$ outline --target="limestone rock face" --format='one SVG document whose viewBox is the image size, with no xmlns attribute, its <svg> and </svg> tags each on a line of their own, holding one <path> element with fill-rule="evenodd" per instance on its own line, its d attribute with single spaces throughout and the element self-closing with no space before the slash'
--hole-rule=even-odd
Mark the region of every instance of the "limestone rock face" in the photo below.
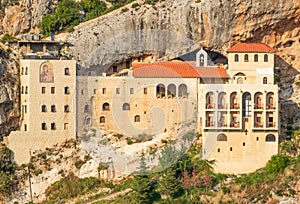
<svg viewBox="0 0 300 204">
<path fill-rule="evenodd" d="M 19 88 L 18 69 L 19 65 L 18 62 L 13 54 L 9 54 L 0 48 L 0 139 L 1 141 L 3 136 L 7 136 L 12 130 L 16 130 L 19 125 L 19 119 L 20 115 L 19 110 Z"/>
<path fill-rule="evenodd" d="M 65 38 L 73 44 L 71 54 L 77 59 L 79 64 L 85 68 L 91 67 L 117 60 L 132 53 L 142 52 L 144 50 L 157 50 L 162 51 L 171 58 L 187 52 L 201 45 L 219 52 L 225 54 L 226 50 L 235 42 L 242 41 L 264 42 L 272 46 L 276 46 L 281 47 L 287 39 L 297 39 L 300 31 L 300 2 L 296 0 L 285 1 L 281 0 L 275 4 L 269 1 L 260 1 L 256 0 L 248 1 L 238 0 L 230 1 L 226 0 L 212 1 L 178 0 L 166 0 L 158 3 L 154 6 L 146 4 L 142 1 L 137 1 L 141 6 L 133 9 L 130 4 L 127 6 L 128 10 L 124 9 L 120 9 L 98 18 L 75 27 L 75 31 Z"/>
<path fill-rule="evenodd" d="M 38 28 L 38 24 L 42 18 L 43 15 L 48 13 L 52 10 L 54 5 L 55 5 L 54 0 L 20 0 L 18 5 L 11 6 L 5 9 L 5 13 L 4 17 L 2 21 L 1 29 L 3 33 L 7 33 L 14 36 L 24 33 L 32 32 L 37 33 L 39 32 Z"/>
</svg>

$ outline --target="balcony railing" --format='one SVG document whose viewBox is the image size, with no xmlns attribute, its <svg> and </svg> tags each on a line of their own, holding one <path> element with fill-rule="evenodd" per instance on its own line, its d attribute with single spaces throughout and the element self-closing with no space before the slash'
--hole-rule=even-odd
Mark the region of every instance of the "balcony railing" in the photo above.
<svg viewBox="0 0 300 204">
<path fill-rule="evenodd" d="M 254 127 L 257 128 L 263 128 L 263 122 L 255 122 Z"/>
<path fill-rule="evenodd" d="M 227 109 L 228 105 L 229 104 L 218 104 L 218 109 Z"/>
<path fill-rule="evenodd" d="M 215 104 L 213 103 L 207 103 L 206 105 L 206 109 L 214 109 L 215 108 Z"/>
<path fill-rule="evenodd" d="M 218 121 L 218 127 L 227 127 L 227 122 L 225 121 Z"/>
<path fill-rule="evenodd" d="M 266 109 L 270 110 L 268 109 L 275 109 L 276 108 L 274 104 L 268 104 L 266 108 Z"/>
<path fill-rule="evenodd" d="M 240 107 L 238 103 L 233 104 L 231 105 L 231 109 L 239 109 Z"/>
<path fill-rule="evenodd" d="M 276 127 L 276 123 L 274 122 L 267 122 L 267 128 L 272 128 Z"/>
<path fill-rule="evenodd" d="M 254 105 L 254 109 L 263 109 L 263 104 L 259 104 L 255 103 Z"/>
<path fill-rule="evenodd" d="M 230 123 L 230 127 L 239 128 L 240 127 L 240 123 L 235 121 L 233 121 Z"/>
<path fill-rule="evenodd" d="M 214 121 L 206 121 L 206 127 L 214 127 L 215 125 Z"/>
</svg>

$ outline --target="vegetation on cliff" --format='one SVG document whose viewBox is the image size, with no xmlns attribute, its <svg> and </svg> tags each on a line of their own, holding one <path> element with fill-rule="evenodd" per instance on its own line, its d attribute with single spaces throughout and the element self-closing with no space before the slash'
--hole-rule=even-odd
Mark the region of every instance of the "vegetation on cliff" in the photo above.
<svg viewBox="0 0 300 204">
<path fill-rule="evenodd" d="M 287 196 L 292 198 L 297 195 L 300 186 L 296 187 L 300 179 L 299 131 L 293 131 L 293 140 L 286 141 L 281 144 L 281 153 L 272 157 L 265 167 L 256 172 L 239 176 L 215 173 L 212 168 L 213 161 L 200 160 L 199 157 L 201 146 L 193 146 L 188 153 L 183 155 L 179 150 L 177 153 L 175 149 L 166 148 L 160 159 L 160 165 L 166 167 L 167 160 L 172 160 L 170 153 L 182 156 L 176 162 L 161 170 L 155 170 L 151 172 L 146 164 L 144 154 L 141 154 L 140 167 L 135 175 L 114 185 L 112 184 L 105 184 L 104 186 L 111 188 L 112 192 L 121 192 L 128 188 L 133 190 L 126 195 L 114 197 L 113 201 L 106 199 L 107 195 L 101 194 L 92 197 L 93 202 L 102 204 L 105 203 L 204 203 L 208 202 L 229 203 L 234 203 L 238 202 L 251 203 L 275 201 L 279 196 Z M 60 189 L 67 184 L 61 180 L 48 188 L 47 193 L 51 189 Z M 79 196 L 82 191 L 78 191 L 77 197 Z M 88 191 L 84 191 L 88 195 Z M 61 187 L 56 186 L 61 184 Z"/>
</svg>

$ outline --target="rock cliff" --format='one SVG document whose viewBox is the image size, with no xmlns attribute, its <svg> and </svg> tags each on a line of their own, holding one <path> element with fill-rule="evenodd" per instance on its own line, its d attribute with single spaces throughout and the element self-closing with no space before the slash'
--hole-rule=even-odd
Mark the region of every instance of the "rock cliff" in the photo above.
<svg viewBox="0 0 300 204">
<path fill-rule="evenodd" d="M 11 53 L 9 55 L 9 51 L 5 51 L 1 46 L 0 48 L 0 142 L 2 139 L 2 137 L 7 135 L 13 130 L 17 130 L 19 123 L 19 115 L 20 117 L 19 108 L 19 82 L 18 75 L 19 65 L 15 55 Z"/>
</svg>

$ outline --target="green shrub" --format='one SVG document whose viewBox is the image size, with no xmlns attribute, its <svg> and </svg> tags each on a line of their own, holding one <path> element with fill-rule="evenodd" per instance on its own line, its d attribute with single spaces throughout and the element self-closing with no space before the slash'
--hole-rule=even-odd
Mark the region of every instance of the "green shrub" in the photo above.
<svg viewBox="0 0 300 204">
<path fill-rule="evenodd" d="M 8 41 L 16 39 L 12 36 L 8 34 L 6 34 L 2 37 L 1 42 L 4 43 Z"/>
<path fill-rule="evenodd" d="M 77 160 L 75 163 L 75 167 L 78 169 L 80 169 L 85 162 L 81 160 Z"/>
<path fill-rule="evenodd" d="M 267 171 L 270 173 L 283 173 L 283 172 L 285 169 L 290 163 L 290 157 L 287 156 L 282 154 L 278 154 L 271 157 L 271 160 L 269 160 L 266 166 Z"/>
<path fill-rule="evenodd" d="M 134 8 L 136 8 L 140 6 L 138 3 L 133 3 L 131 7 Z"/>
<path fill-rule="evenodd" d="M 36 169 L 34 173 L 37 177 L 39 174 L 42 174 L 42 170 L 40 169 Z"/>
<path fill-rule="evenodd" d="M 127 138 L 127 144 L 129 145 L 133 144 L 133 140 L 132 142 L 131 138 Z"/>
</svg>

